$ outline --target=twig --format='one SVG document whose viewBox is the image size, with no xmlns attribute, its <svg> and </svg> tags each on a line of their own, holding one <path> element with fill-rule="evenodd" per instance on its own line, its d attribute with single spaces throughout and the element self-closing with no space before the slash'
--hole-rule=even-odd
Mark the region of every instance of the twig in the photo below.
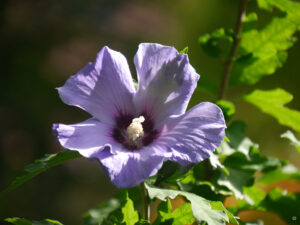
<svg viewBox="0 0 300 225">
<path fill-rule="evenodd" d="M 236 37 L 233 43 L 229 56 L 228 60 L 225 61 L 223 65 L 224 65 L 223 73 L 222 74 L 222 78 L 220 86 L 219 94 L 218 98 L 220 99 L 224 99 L 230 75 L 232 69 L 233 61 L 239 47 L 241 41 L 242 27 L 243 21 L 246 15 L 246 8 L 248 1 L 249 0 L 240 0 L 239 10 L 238 12 L 238 16 L 235 28 L 235 33 Z"/>
</svg>

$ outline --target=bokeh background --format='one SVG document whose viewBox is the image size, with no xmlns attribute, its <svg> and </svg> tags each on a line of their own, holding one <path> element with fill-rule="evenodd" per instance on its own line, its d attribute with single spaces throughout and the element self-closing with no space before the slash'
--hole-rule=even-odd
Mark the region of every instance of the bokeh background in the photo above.
<svg viewBox="0 0 300 225">
<path fill-rule="evenodd" d="M 46 153 L 56 153 L 63 150 L 53 137 L 51 129 L 52 123 L 75 123 L 90 118 L 88 114 L 74 107 L 64 105 L 59 98 L 55 87 L 63 85 L 67 78 L 78 71 L 86 64 L 94 59 L 98 51 L 105 45 L 121 52 L 127 57 L 133 76 L 135 76 L 133 58 L 139 42 L 155 42 L 175 46 L 179 51 L 188 45 L 190 61 L 200 75 L 212 77 L 218 84 L 220 78 L 221 68 L 217 60 L 209 58 L 205 55 L 196 41 L 200 35 L 221 27 L 234 28 L 238 4 L 238 0 L 125 0 L 45 0 L 41 1 L 29 0 L 0 0 L 0 161 L 0 190 L 6 188 L 15 177 L 20 174 L 25 166 Z M 77 159 L 49 170 L 0 200 L 0 224 L 7 217 L 15 216 L 38 220 L 45 218 L 57 219 L 66 224 L 78 225 L 84 212 L 112 196 L 118 191 L 103 174 L 97 162 L 91 162 L 86 159 Z M 247 135 L 260 145 L 262 153 L 289 160 L 300 168 L 300 157 L 290 144 L 278 136 L 288 129 L 279 125 L 275 119 L 263 114 L 257 109 L 239 100 L 241 95 L 250 91 L 253 87 L 243 87 L 229 89 L 228 96 L 236 105 L 237 113 L 234 118 L 245 120 L 248 125 Z M 294 100 L 288 106 L 300 110 L 300 78 L 299 74 L 300 42 L 288 51 L 289 57 L 284 66 L 273 75 L 265 78 L 256 86 L 262 89 L 270 89 L 280 87 L 294 94 Z M 261 28 L 269 20 L 271 14 L 257 10 L 256 2 L 252 0 L 249 4 L 249 11 L 258 11 Z M 198 101 L 213 101 L 216 97 L 197 88 L 194 98 Z"/>
</svg>

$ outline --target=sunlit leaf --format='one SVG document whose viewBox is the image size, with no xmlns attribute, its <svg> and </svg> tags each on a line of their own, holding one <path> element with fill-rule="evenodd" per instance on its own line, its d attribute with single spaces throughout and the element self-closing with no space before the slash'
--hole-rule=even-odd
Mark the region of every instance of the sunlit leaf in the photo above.
<svg viewBox="0 0 300 225">
<path fill-rule="evenodd" d="M 234 85 L 239 83 L 250 84 L 255 84 L 264 76 L 273 74 L 277 69 L 281 67 L 287 58 L 287 54 L 286 50 L 291 47 L 296 40 L 293 36 L 296 31 L 299 30 L 300 24 L 300 15 L 296 18 L 288 14 L 284 16 L 273 17 L 270 23 L 260 30 L 255 29 L 253 25 L 250 27 L 247 25 L 242 34 L 242 39 L 237 56 L 232 68 L 232 72 L 230 80 L 230 84 Z M 251 19 L 254 25 L 257 18 L 253 13 L 247 16 L 252 18 Z M 249 19 L 245 21 L 249 23 Z"/>
<path fill-rule="evenodd" d="M 134 209 L 134 205 L 132 200 L 128 197 L 128 193 L 126 191 L 125 205 L 124 203 L 121 210 L 122 212 L 123 218 L 122 222 L 126 224 L 127 225 L 133 225 L 137 222 L 139 221 L 139 217 L 138 212 Z"/>
<path fill-rule="evenodd" d="M 276 118 L 280 124 L 290 127 L 300 132 L 300 112 L 289 108 L 284 106 L 286 104 L 290 102 L 294 98 L 291 94 L 282 89 L 279 88 L 265 91 L 261 90 L 256 90 L 244 96 L 244 99 L 248 102 L 256 106 L 261 110 L 266 113 Z"/>
<path fill-rule="evenodd" d="M 24 183 L 33 178 L 42 172 L 50 168 L 63 163 L 70 160 L 78 158 L 82 157 L 81 156 L 78 152 L 65 150 L 56 154 L 46 155 L 42 158 L 37 160 L 33 163 L 29 165 L 24 168 L 24 173 L 23 175 L 16 178 L 9 187 L 0 193 L 0 198 L 2 197 L 9 192 L 15 189 Z"/>
<path fill-rule="evenodd" d="M 170 224 L 174 225 L 191 224 L 195 221 L 195 219 L 192 212 L 190 203 L 185 203 L 179 206 L 176 210 L 172 211 L 172 206 L 170 201 L 169 198 L 166 202 L 162 201 L 158 207 L 158 217 L 156 220 L 153 224 L 154 225 L 163 224 L 167 222 L 167 220 Z"/>
<path fill-rule="evenodd" d="M 272 10 L 273 7 L 275 7 L 281 10 L 288 13 L 290 17 L 299 18 L 300 16 L 300 3 L 296 1 L 288 0 L 258 0 L 258 4 L 260 8 L 268 10 Z"/>
<path fill-rule="evenodd" d="M 150 199 L 157 198 L 166 202 L 167 198 L 173 199 L 178 196 L 182 196 L 186 198 L 191 204 L 192 211 L 195 218 L 198 222 L 205 221 L 209 225 L 224 225 L 226 221 L 231 223 L 238 224 L 238 223 L 232 214 L 225 208 L 221 202 L 219 203 L 209 201 L 203 198 L 192 193 L 187 192 L 168 189 L 162 189 L 154 186 L 150 184 L 146 184 L 146 185 Z"/>
<path fill-rule="evenodd" d="M 283 138 L 285 138 L 289 140 L 293 146 L 295 146 L 299 153 L 300 153 L 300 142 L 291 131 L 288 130 L 280 136 Z"/>
</svg>

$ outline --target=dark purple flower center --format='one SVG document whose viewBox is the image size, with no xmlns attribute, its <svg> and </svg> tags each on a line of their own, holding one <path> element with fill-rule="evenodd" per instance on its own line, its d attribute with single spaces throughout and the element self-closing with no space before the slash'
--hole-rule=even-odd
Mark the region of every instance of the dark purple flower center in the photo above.
<svg viewBox="0 0 300 225">
<path fill-rule="evenodd" d="M 116 119 L 115 117 L 116 125 L 114 129 L 113 128 L 112 136 L 114 140 L 120 143 L 126 148 L 129 150 L 137 150 L 141 148 L 150 144 L 158 137 L 159 133 L 158 131 L 154 129 L 154 123 L 152 118 L 146 113 L 143 113 L 139 116 L 144 116 L 145 120 L 142 124 L 144 135 L 135 141 L 130 140 L 126 134 L 126 131 L 128 127 L 132 122 L 132 120 L 137 117 L 132 116 L 134 115 L 128 114 L 120 114 Z"/>
</svg>

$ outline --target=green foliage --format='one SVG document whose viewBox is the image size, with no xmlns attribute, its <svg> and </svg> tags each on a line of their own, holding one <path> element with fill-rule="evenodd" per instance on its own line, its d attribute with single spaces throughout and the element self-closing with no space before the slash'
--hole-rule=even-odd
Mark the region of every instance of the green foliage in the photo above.
<svg viewBox="0 0 300 225">
<path fill-rule="evenodd" d="M 116 224 L 133 225 L 138 222 L 141 224 L 146 224 L 142 221 L 139 221 L 139 217 L 138 213 L 135 209 L 134 202 L 139 204 L 140 199 L 136 196 L 139 192 L 138 188 L 132 188 L 134 189 L 124 190 L 117 195 L 113 198 L 99 205 L 97 208 L 89 210 L 83 217 L 84 221 L 83 225 L 99 225 L 97 224 L 110 225 Z"/>
<path fill-rule="evenodd" d="M 273 7 L 275 7 L 289 14 L 289 16 L 295 18 L 299 18 L 300 16 L 300 5 L 298 2 L 289 0 L 258 0 L 258 4 L 260 8 L 271 11 Z"/>
<path fill-rule="evenodd" d="M 260 90 L 256 90 L 244 96 L 244 99 L 248 102 L 256 106 L 264 112 L 276 118 L 280 124 L 291 127 L 297 131 L 300 131 L 300 112 L 289 108 L 284 106 L 286 104 L 290 102 L 293 98 L 291 94 L 282 89 L 279 88 L 271 90 L 266 91 Z"/>
<path fill-rule="evenodd" d="M 237 213 L 243 210 L 250 210 L 248 209 L 263 211 L 269 211 L 275 213 L 288 224 L 299 224 L 300 212 L 300 207 L 299 202 L 300 198 L 300 194 L 293 194 L 283 190 L 276 188 L 272 190 L 267 194 L 266 194 L 255 187 L 253 191 L 252 198 L 255 197 L 257 198 L 250 204 L 243 200 L 239 200 L 236 206 L 229 208 L 236 213 Z"/>
<path fill-rule="evenodd" d="M 204 51 L 208 56 L 215 57 L 220 57 L 227 58 L 229 54 L 231 46 L 235 38 L 234 33 L 231 29 L 225 29 L 221 28 L 217 30 L 210 34 L 206 34 L 200 37 L 198 41 L 200 45 Z"/>
<path fill-rule="evenodd" d="M 286 50 L 291 47 L 296 40 L 293 36 L 300 27 L 300 5 L 299 3 L 286 0 L 258 0 L 259 6 L 265 9 L 271 9 L 271 6 L 275 6 L 286 13 L 285 15 L 281 15 L 277 17 L 273 17 L 269 24 L 267 24 L 262 30 L 257 30 L 256 24 L 257 20 L 257 16 L 253 13 L 249 14 L 244 23 L 244 29 L 242 35 L 242 39 L 236 59 L 233 65 L 230 83 L 234 85 L 239 83 L 250 84 L 255 84 L 264 76 L 273 74 L 277 69 L 281 67 L 286 60 L 287 56 Z"/>
<path fill-rule="evenodd" d="M 265 210 L 271 211 L 275 213 L 280 216 L 283 220 L 287 222 L 287 224 L 299 224 L 300 214 L 300 196 L 299 192 L 298 194 L 287 193 L 287 191 L 279 190 L 281 189 L 276 188 L 269 192 L 269 193 L 264 200 L 260 203 L 261 207 Z"/>
<path fill-rule="evenodd" d="M 295 147 L 298 151 L 300 154 L 300 142 L 290 130 L 288 130 L 280 136 L 283 138 L 285 138 L 289 140 L 294 147 L 295 145 Z"/>
<path fill-rule="evenodd" d="M 157 198 L 161 200 L 166 201 L 168 198 L 173 199 L 178 196 L 182 196 L 186 198 L 191 204 L 191 208 L 194 216 L 197 222 L 205 221 L 209 225 L 222 225 L 226 222 L 230 222 L 235 224 L 239 224 L 238 223 L 232 214 L 228 211 L 226 209 L 221 202 L 219 203 L 209 201 L 203 198 L 192 193 L 181 191 L 174 190 L 170 189 L 162 189 L 146 183 L 146 187 L 148 191 L 149 197 L 152 199 Z"/>
<path fill-rule="evenodd" d="M 257 179 L 256 181 L 261 184 L 264 185 L 268 185 L 275 182 L 279 181 L 290 180 L 300 181 L 300 170 L 291 164 L 287 164 L 289 165 L 286 165 L 273 171 L 266 173 L 262 176 L 258 178 Z"/>
<path fill-rule="evenodd" d="M 63 163 L 67 161 L 81 157 L 81 156 L 78 152 L 74 151 L 70 151 L 66 150 L 67 151 L 63 151 L 56 154 L 52 154 L 46 155 L 42 158 L 37 160 L 33 163 L 29 165 L 24 168 L 24 173 L 23 175 L 16 178 L 9 187 L 0 193 L 0 198 L 2 197 L 9 192 L 15 189 L 24 183 L 28 181 L 44 171 L 55 166 Z"/>
<path fill-rule="evenodd" d="M 192 212 L 190 203 L 186 203 L 179 206 L 176 210 L 172 211 L 172 206 L 170 201 L 169 199 L 166 201 L 162 201 L 158 207 L 158 217 L 153 224 L 153 225 L 166 224 L 178 225 L 187 224 L 191 224 L 196 221 L 195 220 L 195 219 Z"/>
<path fill-rule="evenodd" d="M 31 221 L 24 219 L 16 217 L 12 218 L 8 218 L 4 220 L 6 221 L 13 224 L 18 225 L 64 225 L 58 221 L 47 219 L 46 219 L 43 221 Z"/>
<path fill-rule="evenodd" d="M 254 174 L 258 171 L 264 172 L 273 170 L 279 167 L 284 163 L 279 160 L 271 157 L 261 156 L 259 153 L 258 145 L 254 143 L 248 138 L 243 135 L 247 125 L 240 121 L 234 121 L 228 129 L 226 134 L 230 141 L 229 143 L 223 142 L 221 146 L 218 150 L 218 154 L 222 162 L 223 167 L 228 171 L 228 173 L 224 172 L 224 169 L 218 170 L 214 177 L 212 185 L 221 193 L 226 194 L 225 192 L 226 189 L 233 193 L 238 199 L 249 199 L 245 193 L 245 188 L 252 186 L 254 182 Z M 226 187 L 225 191 L 222 187 Z"/>
<path fill-rule="evenodd" d="M 139 216 L 137 211 L 135 211 L 133 201 L 128 197 L 128 193 L 126 191 L 126 197 L 121 209 L 123 217 L 122 223 L 126 224 L 127 225 L 134 225 L 139 220 Z"/>
</svg>

